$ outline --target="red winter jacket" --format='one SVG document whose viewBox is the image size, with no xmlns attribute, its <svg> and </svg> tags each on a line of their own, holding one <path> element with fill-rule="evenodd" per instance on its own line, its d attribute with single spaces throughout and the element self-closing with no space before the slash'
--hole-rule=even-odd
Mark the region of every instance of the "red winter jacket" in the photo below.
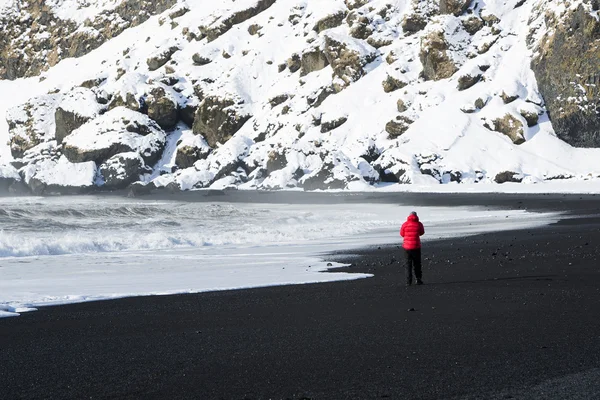
<svg viewBox="0 0 600 400">
<path fill-rule="evenodd" d="M 419 220 L 418 216 L 410 214 L 405 222 L 402 226 L 400 230 L 400 234 L 404 239 L 403 248 L 407 250 L 415 250 L 421 248 L 421 244 L 420 237 L 425 233 L 423 224 Z"/>
</svg>

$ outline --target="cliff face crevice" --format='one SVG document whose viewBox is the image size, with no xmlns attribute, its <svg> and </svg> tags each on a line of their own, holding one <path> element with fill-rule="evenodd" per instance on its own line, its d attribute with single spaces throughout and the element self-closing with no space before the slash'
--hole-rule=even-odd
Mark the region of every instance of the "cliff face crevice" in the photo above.
<svg viewBox="0 0 600 400">
<path fill-rule="evenodd" d="M 568 11 L 564 15 L 558 16 L 552 13 L 546 13 L 544 22 L 548 31 L 539 44 L 537 55 L 533 58 L 531 66 L 537 78 L 540 91 L 544 99 L 555 131 L 559 138 L 576 147 L 600 147 L 600 21 L 597 16 L 598 1 L 588 0 L 576 8 Z"/>
<path fill-rule="evenodd" d="M 64 58 L 80 57 L 96 49 L 109 40 L 117 36 L 127 29 L 139 25 L 152 16 L 162 13 L 178 2 L 174 0 L 125 0 L 111 11 L 104 11 L 95 16 L 93 20 L 87 19 L 82 25 L 70 20 L 62 19 L 54 13 L 44 0 L 34 0 L 27 2 L 18 2 L 18 7 L 13 9 L 11 13 L 0 17 L 0 24 L 3 28 L 0 32 L 0 79 L 14 80 L 23 77 L 35 76 L 55 65 Z"/>
</svg>

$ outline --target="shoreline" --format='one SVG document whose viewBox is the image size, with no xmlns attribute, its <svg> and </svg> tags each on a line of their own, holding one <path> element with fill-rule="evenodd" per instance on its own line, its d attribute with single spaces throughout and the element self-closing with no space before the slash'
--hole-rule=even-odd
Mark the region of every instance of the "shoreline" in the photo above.
<svg viewBox="0 0 600 400">
<path fill-rule="evenodd" d="M 332 271 L 372 273 L 374 277 L 354 281 L 271 287 L 180 295 L 139 297 L 41 308 L 36 312 L 0 320 L 0 340 L 11 345 L 0 348 L 0 387 L 9 398 L 153 398 L 310 399 L 341 398 L 472 399 L 594 398 L 600 396 L 596 382 L 600 368 L 600 270 L 600 214 L 596 200 L 567 202 L 573 217 L 542 228 L 498 232 L 427 243 L 423 251 L 425 286 L 404 288 L 400 250 L 393 246 L 360 250 L 328 258 L 342 260 L 352 256 L 352 266 Z M 566 206 L 559 197 L 540 207 Z M 529 207 L 527 199 L 513 206 Z"/>
</svg>

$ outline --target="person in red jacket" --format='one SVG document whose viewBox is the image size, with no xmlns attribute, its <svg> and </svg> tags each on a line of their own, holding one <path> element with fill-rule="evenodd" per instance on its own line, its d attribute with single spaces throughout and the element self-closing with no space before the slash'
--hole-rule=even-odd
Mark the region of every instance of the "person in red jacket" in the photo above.
<svg viewBox="0 0 600 400">
<path fill-rule="evenodd" d="M 406 261 L 406 285 L 409 286 L 412 284 L 413 267 L 417 285 L 422 285 L 421 254 L 421 244 L 420 237 L 425 233 L 423 224 L 419 220 L 417 213 L 412 211 L 405 222 L 400 229 L 400 236 L 404 238 L 403 247 L 405 249 Z"/>
</svg>

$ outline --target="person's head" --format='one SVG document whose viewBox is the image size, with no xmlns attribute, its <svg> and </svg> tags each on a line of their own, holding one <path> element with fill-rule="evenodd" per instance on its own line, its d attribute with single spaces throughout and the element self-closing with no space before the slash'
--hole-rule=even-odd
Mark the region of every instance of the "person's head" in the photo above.
<svg viewBox="0 0 600 400">
<path fill-rule="evenodd" d="M 410 220 L 418 220 L 418 216 L 416 212 L 415 211 L 411 211 L 407 219 Z"/>
<path fill-rule="evenodd" d="M 417 213 L 414 211 L 413 210 L 410 214 L 410 215 L 417 216 Z"/>
</svg>

